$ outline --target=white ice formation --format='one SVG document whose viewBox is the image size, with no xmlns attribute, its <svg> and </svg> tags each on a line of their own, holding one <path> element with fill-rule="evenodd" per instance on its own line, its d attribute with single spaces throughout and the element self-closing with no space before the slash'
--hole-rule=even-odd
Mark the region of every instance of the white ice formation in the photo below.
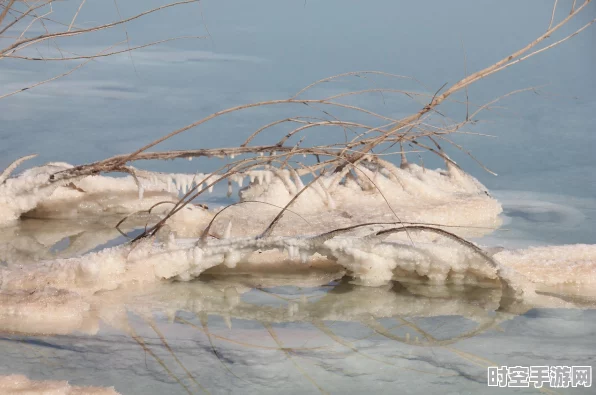
<svg viewBox="0 0 596 395">
<path fill-rule="evenodd" d="M 338 227 L 367 222 L 426 222 L 460 227 L 459 232 L 466 235 L 481 235 L 500 225 L 501 205 L 490 196 L 479 182 L 453 165 L 448 165 L 448 171 L 425 169 L 412 163 L 403 169 L 385 162 L 381 164 L 367 162 L 350 171 L 346 170 L 321 177 L 294 201 L 286 218 L 279 223 L 277 234 L 294 235 L 327 231 Z M 215 177 L 209 174 L 171 174 L 150 172 L 133 169 L 135 176 L 121 177 L 91 176 L 59 182 L 49 182 L 50 174 L 70 168 L 68 164 L 50 164 L 28 170 L 16 177 L 7 179 L 0 187 L 0 225 L 7 225 L 22 216 L 38 218 L 71 218 L 129 214 L 147 209 L 164 200 L 175 202 L 179 193 L 184 194 L 197 185 L 210 191 Z M 240 200 L 248 203 L 232 207 L 222 216 L 232 218 L 245 235 L 254 229 L 262 231 L 273 217 L 303 189 L 305 183 L 297 171 L 270 168 L 263 170 L 252 170 L 230 176 L 228 180 L 242 187 L 245 178 L 249 178 L 249 185 L 239 190 Z M 166 213 L 172 205 L 163 204 L 155 208 L 156 213 Z M 187 222 L 194 222 L 195 233 L 202 228 L 195 223 L 197 219 L 186 212 Z M 190 237 L 199 235 L 184 233 L 183 218 L 179 223 L 183 229 L 177 233 Z M 257 206 L 249 200 L 266 203 Z"/>
<path fill-rule="evenodd" d="M 213 177 L 208 174 L 165 174 L 132 169 L 134 176 L 121 177 L 89 176 L 56 183 L 49 182 L 50 175 L 72 166 L 56 163 L 30 169 L 11 179 L 5 176 L 0 188 L 0 222 L 5 226 L 1 230 L 0 259 L 6 262 L 0 269 L 0 320 L 6 323 L 4 329 L 18 331 L 33 327 L 41 331 L 58 331 L 55 320 L 64 322 L 63 332 L 83 327 L 88 317 L 95 315 L 94 300 L 100 295 L 168 282 L 193 280 L 206 271 L 222 274 L 252 273 L 313 271 L 328 279 L 330 273 L 350 274 L 359 284 L 380 287 L 394 280 L 422 281 L 432 284 L 479 284 L 492 288 L 501 283 L 512 299 L 531 299 L 537 287 L 580 286 L 587 289 L 596 283 L 596 246 L 547 247 L 518 251 L 502 251 L 491 257 L 470 243 L 463 243 L 442 233 L 441 228 L 465 237 L 487 234 L 500 223 L 501 207 L 478 181 L 451 164 L 447 171 L 427 169 L 411 164 L 401 169 L 385 162 L 365 162 L 351 171 L 344 170 L 318 178 L 301 194 L 306 182 L 297 171 L 269 168 L 232 175 L 228 180 L 242 186 L 245 177 L 250 183 L 239 191 L 241 204 L 212 211 L 190 204 L 169 220 L 162 233 L 168 237 L 81 254 L 108 240 L 115 230 L 111 224 L 105 234 L 93 229 L 99 218 L 117 218 L 153 208 L 151 215 L 159 216 L 168 212 L 179 196 L 198 186 L 209 189 Z M 439 230 L 417 229 L 381 237 L 376 233 L 397 226 L 395 222 L 430 223 Z M 40 225 L 34 238 L 22 230 L 20 217 L 44 219 L 51 231 Z M 270 234 L 258 238 L 282 207 L 297 198 Z M 73 238 L 71 245 L 59 255 L 67 258 L 54 258 L 47 250 L 64 237 Z M 70 218 L 85 222 L 73 222 L 83 229 L 78 233 L 59 228 L 59 223 Z M 383 223 L 360 227 L 347 232 L 326 232 L 363 223 Z M 207 240 L 197 239 L 212 219 L 214 223 Z M 148 221 L 146 216 L 127 224 L 129 230 Z"/>
<path fill-rule="evenodd" d="M 248 268 L 254 266 L 260 269 L 269 264 L 259 259 L 262 251 L 285 251 L 287 260 L 278 259 L 276 269 L 281 265 L 289 272 L 300 266 L 328 272 L 335 266 L 338 273 L 349 272 L 363 285 L 383 286 L 393 279 L 424 279 L 438 285 L 447 283 L 479 285 L 493 287 L 500 281 L 513 290 L 512 298 L 532 297 L 536 283 L 552 284 L 589 282 L 594 280 L 581 275 L 581 271 L 572 271 L 566 278 L 564 270 L 559 272 L 556 281 L 549 282 L 549 277 L 536 277 L 542 264 L 541 259 L 548 255 L 551 261 L 556 261 L 567 253 L 568 247 L 552 247 L 540 250 L 538 257 L 536 250 L 497 254 L 493 260 L 472 250 L 455 246 L 417 243 L 415 247 L 402 242 L 377 240 L 358 237 L 313 237 L 309 238 L 274 237 L 263 239 L 246 238 L 240 239 L 210 240 L 201 245 L 196 239 L 173 239 L 165 243 L 158 243 L 148 240 L 133 246 L 119 246 L 75 258 L 59 259 L 0 270 L 0 316 L 3 323 L 16 323 L 9 330 L 19 331 L 20 326 L 44 331 L 44 321 L 48 329 L 56 319 L 70 323 L 64 331 L 71 330 L 70 326 L 82 327 L 81 321 L 94 313 L 93 300 L 107 291 L 120 291 L 155 285 L 165 281 L 187 281 L 216 266 L 225 267 L 233 275 L 235 267 Z M 596 246 L 584 246 L 582 253 L 584 260 L 581 268 L 593 273 L 596 268 Z M 78 317 L 79 321 L 71 319 L 67 317 Z"/>
</svg>

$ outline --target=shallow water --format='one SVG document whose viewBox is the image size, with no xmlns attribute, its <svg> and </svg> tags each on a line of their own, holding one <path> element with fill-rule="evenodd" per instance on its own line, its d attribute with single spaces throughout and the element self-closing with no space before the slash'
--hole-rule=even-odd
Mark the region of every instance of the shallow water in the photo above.
<svg viewBox="0 0 596 395">
<path fill-rule="evenodd" d="M 503 297 L 499 284 L 469 285 L 432 285 L 405 280 L 380 287 L 353 286 L 352 279 L 339 272 L 304 271 L 293 274 L 211 274 L 207 272 L 196 281 L 164 283 L 146 287 L 100 292 L 91 299 L 92 309 L 79 320 L 67 320 L 50 329 L 62 335 L 36 335 L 39 326 L 17 322 L 1 335 L 0 375 L 23 374 L 34 380 L 68 380 L 71 385 L 113 386 L 122 394 L 207 393 L 317 393 L 359 393 L 373 389 L 377 393 L 394 393 L 397 388 L 404 393 L 484 393 L 487 389 L 487 366 L 595 366 L 596 300 L 591 290 L 571 289 L 575 296 L 559 296 L 569 290 L 542 288 L 538 303 L 513 303 Z M 12 239 L 9 260 L 29 261 L 56 256 L 70 256 L 126 242 L 111 225 L 84 221 L 55 221 L 25 219 Z M 574 230 L 574 223 L 562 221 L 559 212 L 545 203 L 524 206 L 517 201 L 508 207 L 507 193 L 502 192 L 507 229 L 479 240 L 485 244 L 510 248 L 549 243 L 550 233 L 530 232 L 531 228 L 555 222 L 560 228 Z M 589 388 L 556 389 L 560 393 L 592 393 Z M 535 394 L 535 388 L 520 390 Z M 531 233 L 533 239 L 522 239 Z"/>
<path fill-rule="evenodd" d="M 154 311 L 140 301 L 130 306 L 128 313 L 117 311 L 128 324 L 124 330 L 113 329 L 115 324 L 124 322 L 116 318 L 111 325 L 100 324 L 95 335 L 41 336 L 3 335 L 0 374 L 23 373 L 35 379 L 63 379 L 79 385 L 113 385 L 123 393 L 277 393 L 282 390 L 294 393 L 360 393 L 373 390 L 377 393 L 440 393 L 485 393 L 487 366 L 594 365 L 595 310 L 532 308 L 521 306 L 504 309 L 499 299 L 499 290 L 474 287 L 430 287 L 396 283 L 384 288 L 351 286 L 346 280 L 319 287 L 286 286 L 249 289 L 233 304 L 226 296 L 233 287 L 243 288 L 237 281 L 211 280 L 172 284 L 152 298 L 171 307 L 166 311 Z M 560 393 L 591 393 L 590 389 L 568 388 Z M 536 393 L 536 389 L 531 388 L 521 392 Z M 88 322 L 90 329 L 99 323 Z"/>
<path fill-rule="evenodd" d="M 596 366 L 596 315 L 593 300 L 571 300 L 577 307 L 510 306 L 500 299 L 500 289 L 465 286 L 437 287 L 396 282 L 382 289 L 351 286 L 348 278 L 264 279 L 205 277 L 192 283 L 173 283 L 120 300 L 112 296 L 112 321 L 90 315 L 84 326 L 64 335 L 45 336 L 9 333 L 0 334 L 0 375 L 20 373 L 37 380 L 66 380 L 79 385 L 115 386 L 121 394 L 209 393 L 359 393 L 372 390 L 377 393 L 487 393 L 487 366 L 575 365 Z M 173 35 L 205 34 L 205 23 L 211 36 L 205 40 L 179 42 L 93 62 L 66 78 L 0 101 L 0 169 L 18 157 L 35 152 L 40 154 L 30 165 L 54 161 L 82 163 L 130 151 L 166 133 L 223 108 L 255 101 L 284 98 L 317 79 L 347 71 L 373 69 L 415 76 L 433 90 L 464 76 L 462 42 L 466 52 L 469 72 L 488 65 L 542 33 L 550 18 L 551 6 L 514 1 L 478 2 L 334 2 L 319 2 L 206 2 L 188 7 L 188 13 L 172 12 L 127 27 L 133 45 L 172 36 L 171 23 L 177 27 Z M 500 176 L 487 174 L 468 157 L 454 149 L 448 152 L 467 170 L 487 186 L 504 207 L 504 228 L 478 241 L 489 246 L 519 247 L 570 243 L 593 243 L 596 237 L 595 136 L 595 77 L 589 65 L 596 61 L 594 28 L 567 43 L 484 81 L 470 90 L 470 99 L 480 104 L 516 89 L 541 85 L 540 94 L 524 93 L 507 100 L 469 130 L 498 137 L 460 136 L 456 138 Z M 159 147 L 164 148 L 231 146 L 270 119 L 296 110 L 283 108 L 240 113 L 189 132 Z M 66 70 L 64 64 L 41 64 L 2 60 L 0 67 L 0 95 Z M 42 236 L 23 241 L 20 254 L 35 261 L 41 255 L 89 249 L 84 241 L 99 237 L 98 228 L 65 234 L 44 245 Z M 72 52 L 95 52 L 124 37 L 122 29 L 88 41 L 72 40 Z M 211 171 L 214 165 L 203 161 L 179 161 L 145 166 L 164 171 Z M 78 21 L 117 19 L 115 10 L 90 1 Z M 394 105 L 393 116 L 409 113 L 407 105 L 372 95 L 365 102 L 371 110 Z M 314 92 L 320 96 L 367 86 L 344 78 L 340 84 L 329 84 Z M 75 229 L 68 221 L 42 224 L 31 219 L 22 225 L 42 234 L 44 227 Z M 113 229 L 92 247 L 115 245 L 124 242 Z M 159 3 L 134 1 L 119 5 L 124 14 Z M 313 144 L 329 137 L 312 134 L 305 141 Z M 556 392 L 591 393 L 589 389 L 567 388 Z M 422 157 L 428 167 L 441 166 L 434 158 Z M 222 204 L 221 195 L 216 194 L 209 203 Z M 458 115 L 466 109 L 447 106 Z M 596 13 L 595 3 L 583 20 Z M 557 306 L 557 297 L 544 304 Z M 370 86 L 384 81 L 364 81 Z"/>
</svg>

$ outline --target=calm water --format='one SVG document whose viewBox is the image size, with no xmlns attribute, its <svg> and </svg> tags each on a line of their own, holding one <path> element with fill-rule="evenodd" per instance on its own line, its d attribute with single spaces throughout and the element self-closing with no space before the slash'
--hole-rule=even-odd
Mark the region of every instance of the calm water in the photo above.
<svg viewBox="0 0 596 395">
<path fill-rule="evenodd" d="M 243 278 L 206 278 L 191 284 L 172 284 L 118 304 L 131 327 L 90 320 L 89 327 L 99 326 L 97 335 L 76 334 L 50 337 L 0 334 L 0 374 L 23 373 L 34 379 L 69 379 L 73 384 L 114 385 L 122 394 L 210 393 L 360 393 L 371 390 L 377 393 L 486 393 L 486 367 L 493 365 L 595 365 L 596 317 L 593 309 L 551 309 L 528 306 L 501 307 L 498 290 L 475 288 L 436 288 L 396 283 L 381 289 L 360 288 L 338 278 L 318 283 L 301 279 L 293 286 L 260 285 Z M 30 165 L 54 161 L 83 163 L 134 150 L 149 141 L 224 108 L 256 101 L 285 98 L 317 79 L 348 71 L 378 70 L 416 77 L 433 92 L 447 82 L 452 83 L 464 77 L 464 48 L 470 73 L 497 61 L 542 33 L 550 20 L 551 4 L 508 0 L 476 2 L 467 0 L 416 2 L 394 1 L 206 1 L 126 25 L 132 46 L 172 36 L 207 35 L 206 39 L 181 41 L 93 62 L 64 79 L 0 100 L 0 169 L 24 154 L 39 153 Z M 469 135 L 455 137 L 500 176 L 493 177 L 456 149 L 447 152 L 490 189 L 503 204 L 506 230 L 485 239 L 485 243 L 514 247 L 535 244 L 594 243 L 596 232 L 595 133 L 596 29 L 592 28 L 563 45 L 481 82 L 470 89 L 470 101 L 480 104 L 519 88 L 540 87 L 538 92 L 514 95 L 481 117 L 483 121 L 468 130 L 497 136 L 493 138 Z M 289 115 L 310 115 L 309 108 L 263 108 L 231 115 L 163 143 L 160 148 L 233 146 L 264 123 Z M 0 95 L 63 72 L 77 64 L 28 62 L 3 59 L 0 63 Z M 95 53 L 126 37 L 122 28 L 81 39 L 74 38 L 60 45 L 74 53 Z M 357 102 L 371 110 L 397 116 L 409 114 L 413 105 L 371 94 Z M 77 20 L 82 25 L 119 18 L 112 2 L 88 1 Z M 346 79 L 317 88 L 312 97 L 385 84 L 385 79 Z M 165 171 L 209 171 L 215 165 L 202 161 L 144 165 Z M 118 2 L 123 17 L 162 3 L 153 0 Z M 596 5 L 592 5 L 565 33 L 596 16 Z M 447 105 L 444 110 L 461 120 L 466 107 Z M 78 4 L 74 2 L 69 10 L 56 7 L 55 17 L 67 17 Z M 305 141 L 312 144 L 331 138 L 313 133 Z M 233 288 L 238 297 L 231 303 L 224 290 Z M 441 166 L 434 158 L 424 156 L 426 166 Z M 421 89 L 405 81 L 406 89 Z"/>
</svg>

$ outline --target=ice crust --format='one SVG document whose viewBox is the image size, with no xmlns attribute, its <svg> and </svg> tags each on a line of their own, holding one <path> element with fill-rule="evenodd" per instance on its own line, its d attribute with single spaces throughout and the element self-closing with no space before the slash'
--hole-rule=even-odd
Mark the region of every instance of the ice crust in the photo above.
<svg viewBox="0 0 596 395">
<path fill-rule="evenodd" d="M 551 247 L 512 252 L 502 252 L 494 255 L 500 267 L 492 267 L 482 256 L 455 246 L 417 243 L 416 247 L 397 241 L 376 242 L 360 237 L 336 237 L 325 241 L 315 238 L 275 237 L 266 239 L 238 238 L 209 241 L 205 244 L 198 244 L 196 239 L 171 239 L 165 243 L 156 243 L 150 240 L 132 246 L 119 246 L 75 258 L 59 259 L 0 270 L 0 320 L 4 329 L 17 332 L 34 330 L 43 333 L 67 333 L 75 329 L 93 332 L 94 328 L 88 327 L 83 323 L 97 315 L 96 300 L 112 293 L 157 286 L 165 281 L 188 281 L 213 268 L 218 272 L 234 274 L 237 267 L 241 272 L 255 268 L 266 272 L 319 271 L 322 279 L 329 281 L 328 273 L 341 277 L 347 270 L 359 284 L 381 287 L 395 279 L 420 279 L 440 286 L 447 283 L 462 284 L 477 284 L 490 287 L 498 286 L 499 277 L 508 281 L 521 292 L 522 297 L 532 301 L 534 284 L 549 284 L 570 283 L 593 284 L 593 276 L 581 276 L 584 269 L 593 273 L 596 262 L 596 246 L 582 246 L 582 261 L 578 263 L 578 270 L 559 270 L 557 277 L 541 274 L 545 256 L 550 259 L 546 267 L 568 262 L 565 257 L 574 246 Z M 270 252 L 269 263 L 259 259 L 259 251 Z"/>
<path fill-rule="evenodd" d="M 120 215 L 120 219 L 125 215 L 148 210 L 160 202 L 169 202 L 170 204 L 160 204 L 151 211 L 155 214 L 162 214 L 170 210 L 177 201 L 179 192 L 184 193 L 208 176 L 203 174 L 166 174 L 135 170 L 135 176 L 111 177 L 95 175 L 62 181 L 50 182 L 50 176 L 73 167 L 67 163 L 51 163 L 46 165 L 27 170 L 16 177 L 8 178 L 0 187 L 0 227 L 12 226 L 22 216 L 29 218 L 58 219 L 91 218 Z M 196 221 L 201 223 L 211 217 L 190 204 L 184 211 L 187 222 Z"/>
<path fill-rule="evenodd" d="M 452 166 L 448 171 L 426 169 L 411 163 L 404 170 L 386 163 L 384 168 L 357 167 L 358 178 L 349 173 L 340 173 L 322 177 L 296 199 L 290 208 L 295 213 L 288 213 L 276 230 L 277 234 L 290 235 L 315 233 L 360 223 L 398 221 L 431 223 L 462 227 L 455 231 L 471 236 L 481 235 L 500 225 L 501 205 L 489 196 L 486 190 L 477 180 Z M 260 201 L 283 208 L 304 186 L 304 182 L 291 171 L 269 171 L 269 180 L 265 175 L 251 174 L 249 187 L 240 191 L 240 201 Z M 235 228 L 244 229 L 248 226 L 264 229 L 280 210 L 275 207 L 248 203 L 229 208 L 222 218 L 234 218 Z M 248 211 L 259 210 L 260 216 L 246 215 Z"/>
<path fill-rule="evenodd" d="M 404 170 L 383 161 L 383 166 L 376 164 L 359 165 L 352 173 L 345 171 L 322 177 L 296 199 L 276 230 L 279 235 L 296 235 L 321 232 L 348 225 L 366 222 L 392 221 L 425 222 L 460 227 L 457 231 L 468 236 L 485 234 L 500 225 L 501 206 L 477 180 L 452 165 L 446 171 L 426 169 L 411 163 Z M 55 172 L 72 168 L 67 164 L 49 164 L 28 170 L 16 177 L 10 178 L 0 186 L 0 226 L 13 223 L 22 215 L 35 218 L 73 218 L 124 215 L 146 210 L 163 201 L 176 202 L 179 194 L 184 194 L 197 185 L 212 192 L 214 177 L 210 174 L 174 174 L 150 172 L 134 169 L 135 176 L 120 177 L 89 176 L 69 181 L 50 183 L 49 176 Z M 240 186 L 239 197 L 244 204 L 231 207 L 221 216 L 226 224 L 225 218 L 234 218 L 236 234 L 242 236 L 261 232 L 276 214 L 301 191 L 305 183 L 297 171 L 270 168 L 235 174 L 229 177 L 229 192 L 233 191 L 233 184 Z M 195 210 L 198 213 L 180 215 L 169 223 L 179 235 L 195 238 L 216 211 Z M 152 209 L 155 214 L 163 214 L 171 208 L 171 204 L 162 204 Z M 243 187 L 246 178 L 250 183 Z"/>
<path fill-rule="evenodd" d="M 50 175 L 73 167 L 65 163 L 50 163 L 44 166 L 37 167 L 27 170 L 17 177 L 9 178 L 0 183 L 0 226 L 13 223 L 19 219 L 21 215 L 33 209 L 42 202 L 50 197 L 56 189 L 60 187 L 62 183 L 49 183 L 49 179 Z"/>
<path fill-rule="evenodd" d="M 519 250 L 506 250 L 496 254 L 495 258 L 522 274 L 536 283 L 552 286 L 563 285 L 596 285 L 596 245 L 576 244 L 571 245 L 540 247 L 535 247 Z"/>
<path fill-rule="evenodd" d="M 382 288 L 393 280 L 423 281 L 437 286 L 447 284 L 484 284 L 492 288 L 501 282 L 514 289 L 521 298 L 533 298 L 535 286 L 581 285 L 587 287 L 596 283 L 596 245 L 556 246 L 498 252 L 491 258 L 431 232 L 412 231 L 384 239 L 373 235 L 378 231 L 395 225 L 369 225 L 348 233 L 321 235 L 333 229 L 369 222 L 430 222 L 463 236 L 487 234 L 500 223 L 501 206 L 478 181 L 451 164 L 447 171 L 430 170 L 411 164 L 402 169 L 386 163 L 361 165 L 352 173 L 344 172 L 321 177 L 295 201 L 271 235 L 256 238 L 284 206 L 304 188 L 305 182 L 297 172 L 270 168 L 232 175 L 228 181 L 240 185 L 240 204 L 222 211 L 206 209 L 190 204 L 170 219 L 158 238 L 85 253 L 115 233 L 81 232 L 67 250 L 54 257 L 47 251 L 64 236 L 73 236 L 72 229 L 57 229 L 58 219 L 109 218 L 145 211 L 160 201 L 176 202 L 179 194 L 188 192 L 193 186 L 206 184 L 210 174 L 166 174 L 135 170 L 135 177 L 90 176 L 61 183 L 48 183 L 49 175 L 72 166 L 58 163 L 31 169 L 0 184 L 0 234 L 4 239 L 0 246 L 0 257 L 5 263 L 0 269 L 0 319 L 5 330 L 17 332 L 35 330 L 41 333 L 68 333 L 75 329 L 93 332 L 95 328 L 86 326 L 97 314 L 97 297 L 175 281 L 187 282 L 207 271 L 227 275 L 276 272 L 290 277 L 293 272 L 315 272 L 326 280 L 349 273 L 355 283 Z M 43 227 L 32 237 L 15 226 L 21 216 L 53 219 L 45 222 L 56 228 L 44 233 Z M 197 239 L 215 215 L 218 215 L 207 240 Z M 131 229 L 147 221 L 147 216 L 136 222 L 134 215 L 127 226 Z M 164 204 L 150 214 L 160 217 L 170 209 Z"/>
</svg>

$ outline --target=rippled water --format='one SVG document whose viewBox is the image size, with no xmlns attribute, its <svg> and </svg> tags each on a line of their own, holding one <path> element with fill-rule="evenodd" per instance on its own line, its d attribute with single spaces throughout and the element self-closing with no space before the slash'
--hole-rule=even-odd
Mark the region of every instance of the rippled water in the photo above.
<svg viewBox="0 0 596 395">
<path fill-rule="evenodd" d="M 486 393 L 486 366 L 509 365 L 596 365 L 596 316 L 592 300 L 567 300 L 577 308 L 508 304 L 495 286 L 433 286 L 400 281 L 379 289 L 350 285 L 350 279 L 321 273 L 290 278 L 204 275 L 196 282 L 164 284 L 154 289 L 108 298 L 102 302 L 102 321 L 91 313 L 82 326 L 61 337 L 0 333 L 0 375 L 19 373 L 34 379 L 68 380 L 77 385 L 115 386 L 122 394 L 211 393 L 422 393 Z M 542 33 L 550 20 L 551 5 L 513 1 L 402 2 L 388 1 L 321 1 L 206 2 L 189 7 L 187 12 L 172 12 L 127 26 L 133 45 L 174 35 L 205 34 L 205 24 L 211 37 L 203 40 L 179 42 L 93 62 L 69 77 L 0 101 L 0 169 L 22 154 L 39 153 L 32 165 L 53 161 L 82 163 L 130 151 L 166 133 L 223 108 L 255 101 L 285 98 L 316 79 L 347 71 L 373 69 L 415 76 L 434 91 L 444 83 L 457 81 L 464 75 L 463 44 L 469 72 L 488 65 Z M 515 89 L 540 85 L 539 94 L 525 93 L 510 98 L 470 129 L 497 137 L 463 136 L 456 138 L 500 176 L 492 177 L 461 152 L 449 152 L 463 167 L 481 180 L 504 205 L 504 228 L 479 242 L 510 248 L 544 244 L 593 243 L 596 235 L 595 136 L 596 80 L 592 68 L 596 60 L 596 30 L 590 29 L 569 42 L 478 84 L 469 91 L 471 101 L 482 103 Z M 77 242 L 98 236 L 103 226 L 78 228 L 68 221 L 48 223 L 30 220 L 21 224 L 22 254 L 29 259 L 76 249 Z M 226 146 L 251 133 L 268 119 L 289 110 L 284 108 L 239 113 L 165 143 L 160 148 Z M 42 64 L 3 59 L 0 63 L 0 95 L 65 71 L 64 63 Z M 74 39 L 69 45 L 73 52 L 95 52 L 124 37 L 122 29 L 87 41 Z M 88 1 L 79 18 L 79 22 L 118 18 L 111 3 Z M 198 161 L 147 165 L 167 171 L 209 171 L 211 164 Z M 318 94 L 338 93 L 359 86 L 362 81 L 343 80 L 319 89 Z M 130 1 L 119 5 L 124 15 L 160 2 Z M 42 242 L 45 227 L 68 229 L 58 240 Z M 365 100 L 370 110 L 392 104 L 373 94 Z M 98 244 L 106 246 L 124 242 L 113 229 Z M 393 116 L 405 115 L 410 108 L 395 107 Z M 588 389 L 569 388 L 558 392 L 591 393 Z M 427 166 L 439 166 L 433 157 L 423 157 Z M 310 134 L 308 142 L 317 142 L 327 137 Z M 593 3 L 585 21 L 596 13 Z M 558 306 L 554 296 L 545 306 Z"/>
</svg>

